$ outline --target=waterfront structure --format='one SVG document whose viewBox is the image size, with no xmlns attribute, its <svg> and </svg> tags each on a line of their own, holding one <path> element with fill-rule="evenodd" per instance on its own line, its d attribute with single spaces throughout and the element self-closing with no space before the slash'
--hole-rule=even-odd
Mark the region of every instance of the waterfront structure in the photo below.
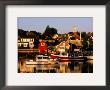
<svg viewBox="0 0 110 90">
<path fill-rule="evenodd" d="M 66 52 L 66 49 L 67 51 L 70 47 L 69 43 L 65 41 L 62 42 L 58 45 L 56 47 L 56 51 L 58 51 L 62 53 Z"/>
<path fill-rule="evenodd" d="M 33 48 L 34 46 L 34 38 L 19 38 L 18 41 L 18 48 Z"/>
</svg>

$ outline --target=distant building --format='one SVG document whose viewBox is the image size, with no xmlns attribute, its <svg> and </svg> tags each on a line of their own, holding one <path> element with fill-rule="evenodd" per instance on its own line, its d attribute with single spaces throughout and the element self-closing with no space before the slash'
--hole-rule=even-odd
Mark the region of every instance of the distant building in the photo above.
<svg viewBox="0 0 110 90">
<path fill-rule="evenodd" d="M 82 41 L 77 39 L 75 40 L 69 40 L 69 42 L 76 45 L 77 46 L 82 46 Z"/>
<path fill-rule="evenodd" d="M 58 38 L 58 34 L 56 34 L 51 38 L 55 39 Z"/>
<path fill-rule="evenodd" d="M 18 41 L 18 48 L 33 48 L 34 46 L 34 38 L 19 38 Z"/>
<path fill-rule="evenodd" d="M 78 27 L 77 26 L 73 26 L 73 32 L 70 32 L 68 36 L 68 42 L 76 45 L 77 46 L 82 46 L 82 43 L 81 32 L 78 32 Z"/>
</svg>

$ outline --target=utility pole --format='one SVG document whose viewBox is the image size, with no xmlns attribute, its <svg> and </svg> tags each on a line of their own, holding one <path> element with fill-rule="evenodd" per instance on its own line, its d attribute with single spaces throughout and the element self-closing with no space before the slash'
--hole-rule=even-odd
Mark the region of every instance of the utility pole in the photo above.
<svg viewBox="0 0 110 90">
<path fill-rule="evenodd" d="M 81 31 L 80 33 L 80 42 L 81 40 Z"/>
</svg>

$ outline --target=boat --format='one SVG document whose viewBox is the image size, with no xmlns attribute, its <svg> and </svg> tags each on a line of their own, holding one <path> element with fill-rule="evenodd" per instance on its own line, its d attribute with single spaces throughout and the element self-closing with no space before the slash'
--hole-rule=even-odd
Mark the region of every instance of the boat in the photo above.
<svg viewBox="0 0 110 90">
<path fill-rule="evenodd" d="M 26 60 L 26 65 L 36 65 L 37 63 L 37 62 L 31 59 L 30 60 Z"/>
<path fill-rule="evenodd" d="M 49 64 L 49 60 L 48 56 L 41 55 L 37 55 L 36 58 L 37 65 L 38 64 Z"/>
<path fill-rule="evenodd" d="M 43 55 L 36 55 L 36 59 L 34 60 L 30 60 L 26 61 L 26 65 L 35 65 L 33 64 L 40 65 L 45 65 L 54 64 L 58 64 L 58 61 L 52 59 L 47 56 Z"/>
<path fill-rule="evenodd" d="M 54 60 L 48 56 L 41 55 L 37 55 L 36 60 L 37 64 L 58 64 L 58 61 Z"/>
<path fill-rule="evenodd" d="M 68 60 L 69 58 L 68 54 L 64 55 L 63 54 L 57 55 L 53 55 L 53 54 L 49 57 L 52 57 L 50 58 L 57 61 L 60 60 Z"/>
</svg>

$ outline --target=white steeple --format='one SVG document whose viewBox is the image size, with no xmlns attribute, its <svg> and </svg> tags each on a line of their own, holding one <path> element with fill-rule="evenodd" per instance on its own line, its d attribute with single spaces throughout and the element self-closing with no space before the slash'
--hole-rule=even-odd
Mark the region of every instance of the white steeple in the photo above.
<svg viewBox="0 0 110 90">
<path fill-rule="evenodd" d="M 77 32 L 78 31 L 78 27 L 77 26 L 73 26 L 73 32 Z"/>
</svg>

